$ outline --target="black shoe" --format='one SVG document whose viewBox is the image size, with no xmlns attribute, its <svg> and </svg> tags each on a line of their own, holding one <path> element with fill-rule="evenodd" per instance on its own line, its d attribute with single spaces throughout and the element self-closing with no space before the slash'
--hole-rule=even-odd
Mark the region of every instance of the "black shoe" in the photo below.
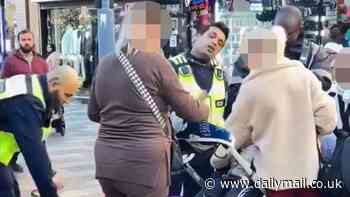
<svg viewBox="0 0 350 197">
<path fill-rule="evenodd" d="M 62 135 L 60 136 L 65 136 L 65 126 L 61 126 L 57 128 L 56 127 L 56 131 Z"/>
<path fill-rule="evenodd" d="M 13 171 L 19 173 L 23 173 L 24 171 L 22 166 L 16 163 L 14 164 L 12 164 L 11 167 Z"/>
</svg>

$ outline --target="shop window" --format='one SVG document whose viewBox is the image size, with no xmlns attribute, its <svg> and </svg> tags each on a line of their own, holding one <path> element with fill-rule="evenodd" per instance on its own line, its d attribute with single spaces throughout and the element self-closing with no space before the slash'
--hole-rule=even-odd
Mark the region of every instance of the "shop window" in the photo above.
<svg viewBox="0 0 350 197">
<path fill-rule="evenodd" d="M 43 55 L 47 58 L 51 69 L 57 66 L 64 65 L 68 65 L 74 68 L 79 74 L 83 81 L 83 85 L 86 89 L 90 86 L 91 82 L 97 62 L 97 9 L 87 9 L 87 7 L 77 7 L 75 8 L 54 8 L 42 10 L 41 13 L 42 20 L 47 22 L 42 24 L 42 37 Z"/>
</svg>

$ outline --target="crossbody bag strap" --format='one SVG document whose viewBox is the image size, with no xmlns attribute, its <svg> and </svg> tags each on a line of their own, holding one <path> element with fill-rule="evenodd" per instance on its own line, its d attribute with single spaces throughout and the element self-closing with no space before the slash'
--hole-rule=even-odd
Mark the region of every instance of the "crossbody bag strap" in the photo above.
<svg viewBox="0 0 350 197">
<path fill-rule="evenodd" d="M 158 107 L 153 98 L 146 87 L 145 86 L 143 82 L 137 73 L 134 67 L 123 53 L 120 53 L 119 57 L 118 58 L 121 64 L 123 69 L 134 86 L 142 98 L 151 110 L 157 121 L 159 122 L 162 129 L 166 135 L 167 137 L 171 137 L 168 132 L 167 127 L 166 120 L 161 113 Z"/>
</svg>

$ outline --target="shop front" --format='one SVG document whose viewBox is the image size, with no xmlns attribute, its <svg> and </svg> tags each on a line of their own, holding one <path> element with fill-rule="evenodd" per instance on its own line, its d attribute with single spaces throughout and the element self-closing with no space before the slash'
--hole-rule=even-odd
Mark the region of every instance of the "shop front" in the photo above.
<svg viewBox="0 0 350 197">
<path fill-rule="evenodd" d="M 41 49 L 39 51 L 44 57 L 48 57 L 53 53 L 52 49 L 59 54 L 59 64 L 69 65 L 75 68 L 79 73 L 84 82 L 83 87 L 88 88 L 91 84 L 92 78 L 96 67 L 98 63 L 98 45 L 101 41 L 98 36 L 98 8 L 100 5 L 94 0 L 34 0 L 30 1 L 38 6 L 37 17 L 31 17 L 31 29 L 37 31 L 35 34 L 40 36 L 39 37 Z M 121 1 L 111 1 L 111 6 L 114 11 L 114 22 L 113 31 L 116 41 L 118 38 L 121 21 L 123 17 L 124 9 L 123 5 L 117 2 Z M 181 21 L 177 20 L 178 17 L 176 13 L 173 18 L 175 30 L 172 33 L 172 42 L 168 44 L 167 53 L 171 53 L 177 48 L 181 48 L 180 37 L 178 27 Z M 176 1 L 170 1 L 163 7 L 170 10 L 172 6 L 180 8 Z M 39 23 L 38 27 L 33 26 L 35 21 Z"/>
<path fill-rule="evenodd" d="M 0 69 L 3 62 L 3 60 L 5 53 L 5 29 L 4 8 L 4 0 L 0 0 Z"/>
<path fill-rule="evenodd" d="M 93 74 L 98 61 L 97 48 L 97 10 L 95 7 L 94 1 L 66 0 L 57 1 L 49 0 L 32 0 L 32 2 L 37 3 L 39 8 L 37 14 L 40 19 L 39 27 L 40 31 L 35 33 L 39 35 L 41 48 L 40 53 L 46 58 L 55 58 L 49 62 L 55 64 L 49 66 L 52 67 L 62 65 L 70 65 L 78 72 L 83 81 L 83 87 L 88 88 L 91 84 Z"/>
</svg>

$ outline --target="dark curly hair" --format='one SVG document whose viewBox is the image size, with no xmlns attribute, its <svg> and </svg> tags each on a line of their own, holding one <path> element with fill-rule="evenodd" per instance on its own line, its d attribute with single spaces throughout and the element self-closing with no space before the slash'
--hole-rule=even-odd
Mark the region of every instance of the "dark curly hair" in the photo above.
<svg viewBox="0 0 350 197">
<path fill-rule="evenodd" d="M 212 24 L 208 27 L 216 27 L 220 29 L 224 34 L 225 36 L 225 40 L 228 40 L 228 35 L 229 37 L 230 30 L 226 24 L 222 22 L 216 22 Z"/>
</svg>

